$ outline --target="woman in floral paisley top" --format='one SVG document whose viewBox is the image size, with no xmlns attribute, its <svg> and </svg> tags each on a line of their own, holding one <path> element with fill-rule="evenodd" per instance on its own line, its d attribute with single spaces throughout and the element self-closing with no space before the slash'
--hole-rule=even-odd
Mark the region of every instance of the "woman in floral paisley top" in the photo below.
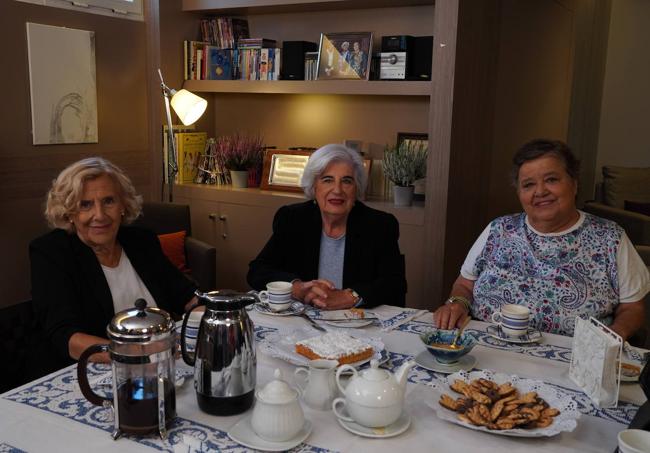
<svg viewBox="0 0 650 453">
<path fill-rule="evenodd" d="M 486 321 L 504 304 L 519 304 L 527 306 L 531 313 L 531 325 L 542 331 L 568 335 L 573 335 L 576 316 L 593 317 L 608 325 L 625 339 L 644 324 L 644 298 L 650 290 L 650 277 L 647 269 L 622 228 L 615 223 L 577 210 L 575 202 L 579 164 L 567 146 L 560 141 L 534 140 L 522 146 L 513 158 L 513 180 L 524 212 L 497 218 L 480 235 L 467 256 L 447 302 L 434 313 L 434 322 L 441 328 L 453 328 L 460 325 L 467 315 Z"/>
</svg>

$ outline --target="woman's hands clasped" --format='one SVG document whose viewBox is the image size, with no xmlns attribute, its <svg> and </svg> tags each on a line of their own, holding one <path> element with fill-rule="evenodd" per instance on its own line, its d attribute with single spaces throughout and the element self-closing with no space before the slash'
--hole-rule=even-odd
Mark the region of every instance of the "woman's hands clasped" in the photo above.
<svg viewBox="0 0 650 453">
<path fill-rule="evenodd" d="M 313 305 L 320 309 L 331 310 L 351 308 L 356 303 L 356 299 L 349 290 L 336 289 L 333 283 L 325 279 L 318 279 L 305 282 L 298 280 L 294 281 L 292 285 L 292 297 L 303 302 L 303 303 Z"/>
</svg>

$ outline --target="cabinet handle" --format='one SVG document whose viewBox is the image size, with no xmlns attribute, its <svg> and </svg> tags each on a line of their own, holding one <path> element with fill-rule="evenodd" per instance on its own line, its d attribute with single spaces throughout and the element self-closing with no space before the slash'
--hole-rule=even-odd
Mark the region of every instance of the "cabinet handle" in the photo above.
<svg viewBox="0 0 650 453">
<path fill-rule="evenodd" d="M 213 213 L 209 213 L 211 214 L 208 214 L 208 218 L 211 220 L 215 220 L 217 218 L 217 214 Z"/>
<path fill-rule="evenodd" d="M 227 220 L 227 216 L 225 215 L 220 215 L 219 218 L 220 221 L 225 221 Z"/>
</svg>

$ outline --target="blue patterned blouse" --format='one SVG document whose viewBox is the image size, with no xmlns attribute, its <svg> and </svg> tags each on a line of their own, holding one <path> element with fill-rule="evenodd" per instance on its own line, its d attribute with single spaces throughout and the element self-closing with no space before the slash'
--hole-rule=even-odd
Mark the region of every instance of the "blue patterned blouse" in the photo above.
<svg viewBox="0 0 650 453">
<path fill-rule="evenodd" d="M 531 312 L 531 325 L 542 331 L 568 335 L 573 334 L 576 315 L 587 317 L 592 316 L 608 325 L 612 322 L 614 310 L 619 302 L 619 293 L 616 256 L 623 230 L 613 222 L 586 213 L 583 224 L 563 235 L 539 235 L 527 227 L 525 214 L 521 213 L 496 219 L 491 223 L 488 239 L 474 266 L 473 274 L 479 276 L 474 285 L 472 316 L 490 322 L 490 316 L 504 304 L 519 304 L 528 306 Z"/>
</svg>

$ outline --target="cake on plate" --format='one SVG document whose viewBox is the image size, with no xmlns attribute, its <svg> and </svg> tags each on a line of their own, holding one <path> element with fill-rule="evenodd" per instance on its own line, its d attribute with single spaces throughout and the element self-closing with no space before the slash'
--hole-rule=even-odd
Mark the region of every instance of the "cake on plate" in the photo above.
<svg viewBox="0 0 650 453">
<path fill-rule="evenodd" d="M 336 360 L 341 364 L 348 364 L 368 359 L 373 356 L 374 352 L 372 346 L 365 342 L 342 333 L 336 332 L 328 332 L 328 333 L 297 342 L 295 348 L 296 352 L 312 360 L 317 359 L 327 359 Z"/>
</svg>

